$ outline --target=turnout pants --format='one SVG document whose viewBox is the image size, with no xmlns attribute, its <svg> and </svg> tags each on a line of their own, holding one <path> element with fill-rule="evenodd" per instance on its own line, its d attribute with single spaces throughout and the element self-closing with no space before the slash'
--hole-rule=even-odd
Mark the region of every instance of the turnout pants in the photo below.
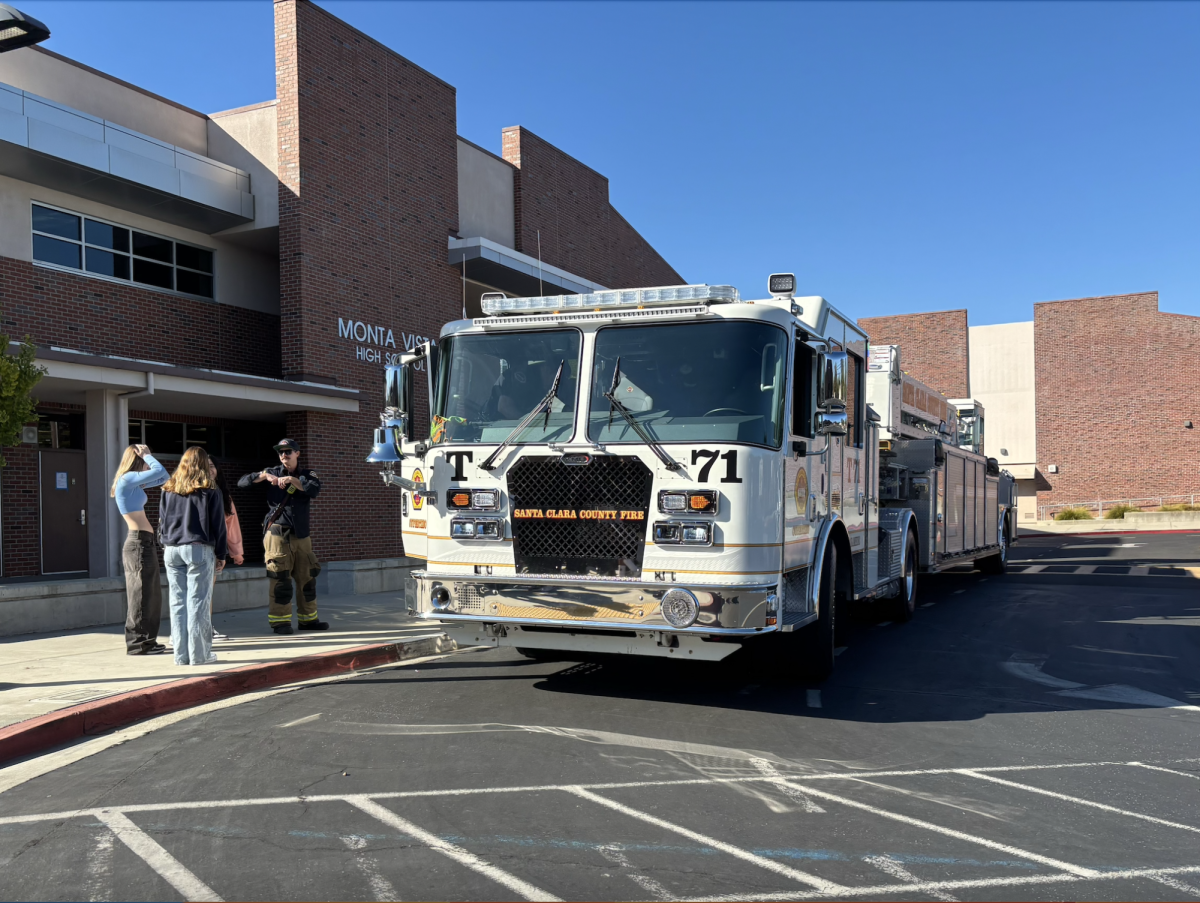
<svg viewBox="0 0 1200 903">
<path fill-rule="evenodd" d="M 321 567 L 312 549 L 311 537 L 297 538 L 291 530 L 273 527 L 264 537 L 264 546 L 269 589 L 268 621 L 272 626 L 291 622 L 292 612 L 293 583 L 296 589 L 296 600 L 298 620 L 303 623 L 317 620 L 316 581 Z"/>
<path fill-rule="evenodd" d="M 159 633 L 162 605 L 159 567 L 155 534 L 147 531 L 130 531 L 122 547 L 122 559 L 127 591 L 127 617 L 125 627 L 126 650 L 130 654 L 142 654 L 155 646 Z"/>
</svg>

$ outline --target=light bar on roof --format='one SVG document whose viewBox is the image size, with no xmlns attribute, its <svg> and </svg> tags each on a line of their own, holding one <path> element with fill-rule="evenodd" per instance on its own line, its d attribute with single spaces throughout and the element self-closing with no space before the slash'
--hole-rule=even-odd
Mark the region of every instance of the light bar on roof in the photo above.
<svg viewBox="0 0 1200 903">
<path fill-rule="evenodd" d="M 482 301 L 482 310 L 489 315 L 535 311 L 582 311 L 609 308 L 630 308 L 685 303 L 739 303 L 740 299 L 737 289 L 731 286 L 699 284 L 695 285 L 609 290 L 586 294 L 546 296 L 519 298 L 490 297 L 485 295 Z"/>
</svg>

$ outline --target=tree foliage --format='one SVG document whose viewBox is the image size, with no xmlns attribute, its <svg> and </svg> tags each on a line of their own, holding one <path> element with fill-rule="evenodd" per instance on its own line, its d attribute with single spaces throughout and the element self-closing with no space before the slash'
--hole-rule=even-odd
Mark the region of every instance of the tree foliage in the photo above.
<svg viewBox="0 0 1200 903">
<path fill-rule="evenodd" d="M 0 448 L 19 444 L 21 427 L 34 418 L 38 401 L 29 394 L 45 373 L 45 369 L 35 363 L 36 347 L 27 340 L 19 344 L 15 354 L 7 354 L 11 342 L 7 335 L 0 333 Z M 0 468 L 6 465 L 5 457 L 0 453 Z"/>
</svg>

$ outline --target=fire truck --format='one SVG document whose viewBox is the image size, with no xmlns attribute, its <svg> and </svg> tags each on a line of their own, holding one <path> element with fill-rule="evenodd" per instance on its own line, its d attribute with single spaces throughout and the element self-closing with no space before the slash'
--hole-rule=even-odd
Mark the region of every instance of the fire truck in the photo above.
<svg viewBox="0 0 1200 903">
<path fill-rule="evenodd" d="M 714 661 L 754 646 L 806 674 L 825 677 L 855 613 L 882 604 L 893 621 L 906 621 L 915 614 L 918 574 L 966 564 L 1002 572 L 1015 529 L 1013 480 L 982 454 L 983 407 L 966 398 L 961 408 L 901 370 L 897 347 L 870 348 L 865 332 L 821 297 L 796 297 L 794 275 L 775 274 L 765 299 L 744 301 L 732 286 L 696 285 L 601 291 L 589 294 L 524 298 L 484 295 L 482 317 L 453 322 L 386 371 L 385 407 L 369 461 L 383 464 L 383 483 L 400 489 L 404 554 L 426 562 L 406 579 L 405 599 L 412 614 L 439 621 L 460 643 L 514 647 L 530 657 L 615 653 Z M 414 435 L 417 385 L 428 394 L 429 434 Z"/>
</svg>

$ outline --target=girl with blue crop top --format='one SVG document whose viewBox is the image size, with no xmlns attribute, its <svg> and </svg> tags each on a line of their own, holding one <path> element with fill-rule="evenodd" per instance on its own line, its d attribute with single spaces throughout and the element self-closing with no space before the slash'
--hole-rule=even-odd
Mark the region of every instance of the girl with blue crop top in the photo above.
<svg viewBox="0 0 1200 903">
<path fill-rule="evenodd" d="M 157 642 L 162 605 L 158 557 L 155 536 L 144 509 L 147 501 L 146 489 L 160 486 L 168 480 L 169 475 L 163 465 L 154 458 L 146 445 L 131 445 L 125 451 L 113 482 L 111 494 L 130 531 L 122 549 L 122 559 L 127 591 L 127 617 L 125 630 L 127 655 L 161 654 L 166 648 Z"/>
</svg>

